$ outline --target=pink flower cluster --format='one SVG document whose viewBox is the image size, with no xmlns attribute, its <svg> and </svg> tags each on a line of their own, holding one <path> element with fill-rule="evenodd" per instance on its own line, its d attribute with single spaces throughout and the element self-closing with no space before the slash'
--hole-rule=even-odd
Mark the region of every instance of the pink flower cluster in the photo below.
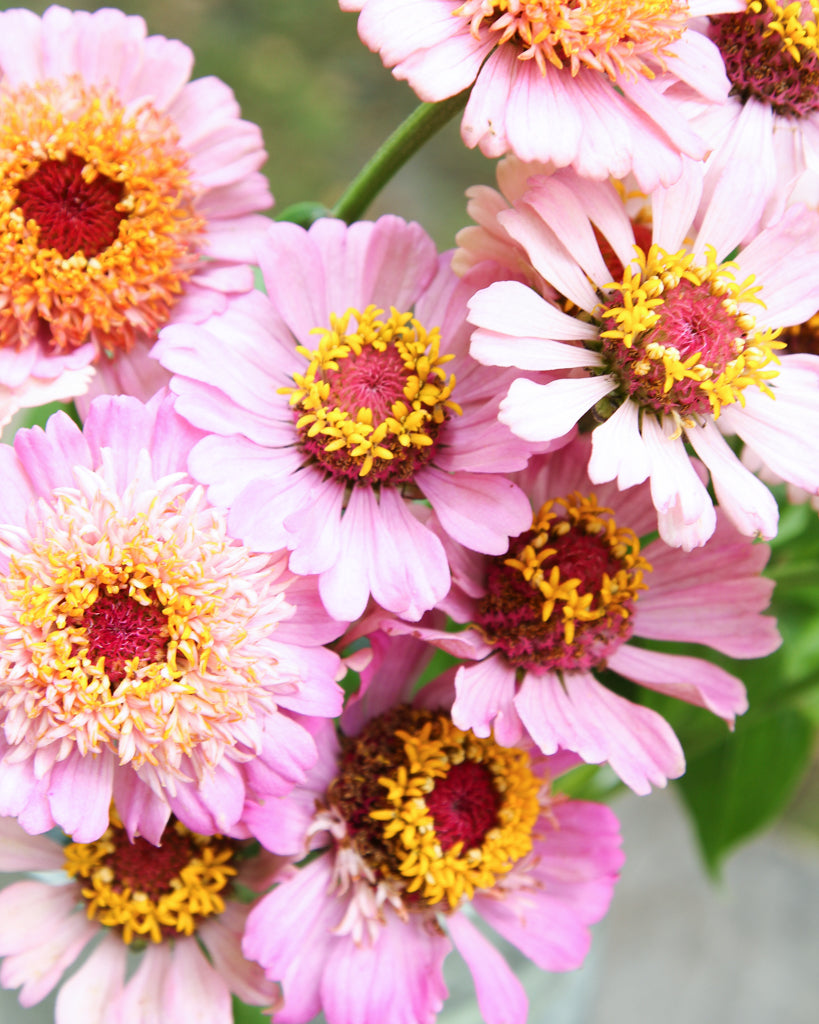
<svg viewBox="0 0 819 1024">
<path fill-rule="evenodd" d="M 231 1024 L 231 995 L 295 1024 L 323 1012 L 330 1024 L 433 1024 L 447 997 L 442 964 L 453 946 L 468 966 L 486 1024 L 525 1024 L 527 993 L 474 916 L 546 971 L 579 968 L 612 897 L 622 858 L 618 820 L 605 805 L 569 797 L 561 776 L 582 764 L 604 764 L 639 795 L 684 774 L 685 754 L 670 724 L 638 696 L 644 689 L 703 707 L 732 726 L 749 705 L 742 680 L 702 655 L 703 647 L 735 659 L 765 657 L 781 644 L 763 571 L 779 519 L 771 479 L 819 495 L 819 358 L 813 320 L 819 308 L 819 157 L 816 26 L 770 0 L 609 0 L 559 8 L 537 0 L 342 0 L 367 44 L 428 103 L 468 92 L 461 136 L 499 163 L 499 189 L 474 188 L 458 250 L 440 253 L 422 226 L 391 216 L 348 224 L 328 216 L 305 227 L 260 216 L 270 204 L 260 130 L 241 119 L 230 89 L 212 77 L 190 81 L 191 51 L 117 10 L 0 14 L 0 419 L 53 399 L 77 398 L 78 418 L 60 412 L 0 448 L 0 872 L 43 872 L 0 890 L 0 982 L 29 1007 L 57 988 L 56 1024 L 143 1024 L 182 1016 Z M 456 664 L 417 686 L 437 648 Z M 698 645 L 699 651 L 670 653 L 656 643 Z M 788 46 L 771 23 L 788 15 Z"/>
</svg>

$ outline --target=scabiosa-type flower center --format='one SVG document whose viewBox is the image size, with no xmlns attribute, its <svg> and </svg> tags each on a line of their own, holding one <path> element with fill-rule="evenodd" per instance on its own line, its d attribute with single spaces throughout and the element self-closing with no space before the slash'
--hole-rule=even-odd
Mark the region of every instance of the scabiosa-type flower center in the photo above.
<svg viewBox="0 0 819 1024">
<path fill-rule="evenodd" d="M 376 876 L 389 882 L 410 909 L 455 907 L 463 898 L 471 899 L 476 890 L 488 890 L 532 849 L 532 829 L 540 813 L 539 795 L 542 783 L 530 769 L 528 753 L 517 748 L 501 748 L 490 738 L 482 739 L 456 728 L 446 713 L 401 706 L 371 721 L 358 737 L 345 739 L 338 778 L 330 785 L 326 799 L 344 818 L 353 847 Z"/>
<path fill-rule="evenodd" d="M 204 223 L 195 211 L 187 154 L 178 146 L 178 134 L 170 121 L 146 103 L 126 109 L 110 91 L 87 88 L 75 78 L 7 91 L 0 88 L 0 232 L 5 240 L 0 256 L 0 345 L 24 345 L 36 338 L 45 320 L 54 346 L 66 350 L 87 342 L 92 331 L 105 351 L 130 347 L 137 337 L 153 335 L 163 325 L 195 267 Z"/>
<path fill-rule="evenodd" d="M 89 259 L 110 246 L 116 238 L 123 213 L 118 207 L 124 197 L 124 185 L 101 174 L 88 181 L 83 175 L 86 164 L 82 158 L 69 152 L 63 161 L 45 160 L 30 177 L 19 183 L 18 190 L 18 205 L 27 221 L 33 218 L 40 230 L 41 246 L 56 249 L 63 257 L 71 257 L 80 249 Z"/>
<path fill-rule="evenodd" d="M 305 374 L 294 376 L 295 387 L 281 388 L 295 410 L 303 449 L 335 478 L 372 484 L 406 482 L 435 455 L 439 431 L 450 413 L 462 411 L 451 399 L 456 379 L 441 368 L 452 356 L 439 354 L 440 334 L 437 328 L 428 332 L 410 313 L 393 310 L 387 319 L 382 311 L 371 305 L 362 313 L 350 308 L 342 317 L 332 315 L 330 329 L 315 328 L 320 337 L 318 350 L 297 349 L 310 362 Z"/>
<path fill-rule="evenodd" d="M 535 61 L 544 74 L 549 64 L 559 69 L 567 67 L 574 76 L 584 66 L 606 73 L 614 80 L 618 74 L 654 76 L 654 70 L 647 62 L 647 58 L 661 66 L 671 52 L 669 48 L 681 37 L 689 17 L 688 3 L 684 0 L 574 0 L 566 4 L 557 4 L 549 0 L 467 0 L 452 13 L 469 20 L 472 33 L 477 39 L 487 29 L 496 34 L 498 46 L 508 43 L 520 49 L 519 59 Z"/>
<path fill-rule="evenodd" d="M 235 864 L 236 842 L 219 836 L 203 836 L 191 832 L 177 821 L 167 826 L 158 847 L 139 837 L 131 841 L 116 819 L 98 841 L 87 844 L 68 844 L 65 848 L 65 869 L 69 876 L 88 881 L 82 889 L 89 919 L 119 931 L 125 944 L 142 939 L 158 943 L 175 936 L 192 936 L 202 920 L 225 911 L 224 897 L 237 870 Z"/>
<path fill-rule="evenodd" d="M 508 554 L 489 561 L 485 597 L 481 600 L 475 622 L 490 642 L 499 648 L 513 665 L 528 671 L 566 670 L 595 667 L 604 659 L 631 636 L 632 627 L 630 617 L 640 590 L 645 589 L 643 574 L 652 568 L 641 554 L 638 537 L 629 529 L 617 526 L 610 509 L 599 506 L 594 495 L 583 496 L 575 492 L 566 497 L 546 502 L 534 518 L 532 529 L 515 540 Z"/>
<path fill-rule="evenodd" d="M 610 286 L 621 294 L 623 304 L 603 303 L 597 314 L 604 328 L 600 334 L 605 370 L 619 377 L 622 395 L 649 409 L 671 416 L 683 425 L 692 425 L 696 416 L 711 413 L 718 418 L 722 406 L 742 400 L 742 391 L 751 384 L 771 395 L 766 382 L 778 375 L 776 350 L 785 346 L 777 340 L 779 330 L 754 331 L 755 317 L 739 309 L 740 304 L 759 303 L 752 277 L 740 284 L 734 278 L 735 263 L 717 263 L 714 249 L 708 248 L 705 265 L 695 265 L 693 255 L 682 250 L 672 255 L 654 244 L 646 252 L 636 245 L 637 270 L 627 266 L 621 282 Z"/>
<path fill-rule="evenodd" d="M 183 779 L 204 777 L 225 756 L 244 761 L 253 754 L 237 747 L 236 724 L 265 710 L 279 684 L 273 679 L 260 686 L 258 645 L 292 610 L 277 579 L 280 569 L 266 556 L 254 555 L 228 537 L 223 514 L 206 506 L 202 489 L 171 475 L 147 489 L 134 486 L 122 496 L 111 492 L 102 472 L 83 477 L 87 491 L 66 488 L 56 494 L 54 508 L 41 511 L 36 535 L 23 541 L 13 527 L 0 531 L 0 542 L 10 564 L 0 581 L 0 718 L 7 742 L 42 750 L 53 744 L 63 759 L 76 747 L 82 755 L 110 750 L 121 764 Z M 294 691 L 292 681 L 281 681 L 286 693 Z"/>
<path fill-rule="evenodd" d="M 779 115 L 796 118 L 807 117 L 819 109 L 819 39 L 817 35 L 817 14 L 819 6 L 815 1 L 791 3 L 784 7 L 775 0 L 748 0 L 746 13 L 713 16 L 710 35 L 722 54 L 733 92 L 743 103 L 751 99 L 767 104 Z"/>
</svg>

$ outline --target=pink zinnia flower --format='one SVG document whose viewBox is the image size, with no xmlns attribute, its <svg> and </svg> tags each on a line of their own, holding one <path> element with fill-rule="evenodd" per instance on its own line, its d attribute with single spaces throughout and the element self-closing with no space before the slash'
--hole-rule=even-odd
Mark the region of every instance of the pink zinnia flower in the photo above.
<svg viewBox="0 0 819 1024">
<path fill-rule="evenodd" d="M 335 716 L 341 708 L 337 655 L 318 645 L 337 636 L 341 628 L 328 620 L 312 584 L 286 570 L 286 553 L 256 555 L 227 536 L 224 514 L 210 506 L 184 469 L 192 443 L 202 435 L 173 413 L 170 397 L 159 394 L 146 406 L 131 398 L 102 398 L 93 404 L 83 432 L 64 413 L 51 417 L 46 429 L 18 430 L 13 446 L 0 446 L 3 485 L 0 506 L 0 814 L 15 816 L 32 834 L 58 825 L 79 842 L 95 841 L 107 827 L 112 798 L 128 831 L 157 843 L 171 811 L 196 832 L 226 831 L 236 823 L 248 794 L 281 793 L 298 780 L 317 757 L 310 716 Z"/>
<path fill-rule="evenodd" d="M 610 183 L 587 182 L 568 171 L 533 179 L 525 197 L 497 219 L 525 250 L 537 272 L 566 300 L 558 307 L 518 282 L 496 282 L 470 300 L 470 321 L 477 326 L 470 352 L 483 363 L 552 372 L 558 379 L 544 385 L 523 378 L 515 382 L 500 407 L 500 419 L 525 440 L 542 441 L 560 437 L 590 411 L 593 443 L 588 475 L 595 484 L 614 479 L 624 488 L 649 478 L 663 539 L 688 549 L 708 539 L 716 524 L 712 500 L 686 452 L 687 442 L 708 468 L 720 506 L 743 533 L 774 536 L 779 513 L 773 495 L 737 459 L 723 435 L 737 435 L 779 476 L 816 494 L 819 485 L 819 358 L 809 355 L 780 355 L 780 328 L 805 321 L 819 306 L 819 216 L 801 207 L 791 208 L 780 221 L 741 245 L 755 214 L 745 206 L 742 191 L 703 193 L 702 166 L 691 164 L 678 184 L 649 196 L 639 222 L 633 225 L 622 194 Z"/>
<path fill-rule="evenodd" d="M 472 662 L 457 669 L 452 717 L 458 727 L 513 745 L 526 732 L 546 755 L 565 747 L 592 764 L 606 761 L 635 792 L 642 793 L 683 773 L 685 758 L 671 727 L 657 712 L 628 700 L 607 685 L 611 672 L 660 692 L 706 708 L 732 724 L 748 705 L 742 681 L 703 658 L 663 653 L 629 643 L 634 638 L 702 644 L 733 657 L 746 658 L 769 655 L 781 643 L 774 619 L 764 615 L 774 583 L 760 575 L 769 555 L 767 546 L 750 542 L 721 517 L 711 542 L 689 554 L 655 540 L 642 549 L 639 538 L 653 532 L 655 515 L 646 484 L 621 493 L 612 483 L 593 487 L 585 471 L 590 444 L 583 436 L 557 453 L 535 460 L 518 479 L 531 497 L 534 513 L 531 529 L 514 540 L 506 554 L 488 560 L 466 552 L 452 556 L 456 570 L 452 591 L 442 605 L 457 622 L 468 623 L 467 631 L 455 633 L 381 621 L 387 632 L 410 632 Z"/>
<path fill-rule="evenodd" d="M 55 1024 L 154 1024 L 158 1021 L 206 1020 L 215 1024 L 233 1024 L 231 992 L 248 1004 L 274 1008 L 281 1003 L 279 987 L 266 980 L 260 967 L 242 957 L 240 942 L 250 905 L 237 899 L 234 883 L 260 892 L 268 885 L 281 861 L 264 852 L 250 856 L 247 845 L 222 837 L 194 835 L 177 822 L 167 825 L 158 848 L 142 838 L 129 839 L 119 821 L 112 821 L 98 842 L 63 846 L 49 838 L 28 836 L 13 819 L 0 818 L 0 872 L 63 872 L 58 885 L 33 879 L 16 882 L 0 890 L 0 982 L 4 988 L 20 988 L 20 1003 L 27 1008 L 43 1000 L 58 984 Z M 91 945 L 91 953 L 67 981 L 60 981 Z M 139 959 L 135 972 L 126 980 L 129 958 Z"/>
<path fill-rule="evenodd" d="M 776 0 L 749 0 L 742 12 L 721 14 L 701 26 L 720 51 L 732 90 L 726 102 L 721 105 L 692 103 L 688 108 L 695 128 L 709 144 L 708 187 L 727 171 L 736 175 L 735 180 L 746 206 L 765 222 L 779 214 L 795 186 L 800 199 L 814 206 L 819 200 L 819 46 L 814 4 L 781 4 Z"/>
<path fill-rule="evenodd" d="M 417 499 L 427 499 L 450 534 L 471 549 L 499 554 L 529 520 L 527 498 L 503 474 L 523 467 L 533 446 L 519 442 L 496 418 L 505 375 L 484 368 L 469 357 L 466 300 L 488 277 L 459 280 L 420 226 L 387 215 L 374 223 L 319 220 L 307 231 L 289 223 L 274 224 L 258 256 L 270 300 L 259 293 L 239 298 L 227 313 L 199 326 L 176 324 L 164 330 L 154 353 L 172 373 L 178 411 L 196 426 L 214 433 L 195 447 L 189 465 L 193 475 L 208 486 L 212 501 L 230 508 L 230 531 L 257 550 L 291 549 L 290 568 L 297 573 L 318 574 L 321 595 L 332 616 L 349 621 L 361 615 L 371 594 L 382 607 L 414 620 L 446 594 L 451 580 L 443 546 L 419 518 L 427 512 Z"/>
<path fill-rule="evenodd" d="M 275 1018 L 283 1024 L 302 1024 L 322 1010 L 330 1024 L 431 1024 L 447 995 L 441 968 L 452 942 L 469 966 L 481 1011 L 488 1024 L 525 1024 L 528 1000 L 504 958 L 463 911 L 472 911 L 544 970 L 568 971 L 581 965 L 590 943 L 588 926 L 605 915 L 622 860 L 617 819 L 606 806 L 566 799 L 552 791 L 551 780 L 578 760 L 564 755 L 546 759 L 524 746 L 507 748 L 454 727 L 446 710 L 452 689 L 441 680 L 422 690 L 413 705 L 393 704 L 412 677 L 405 676 L 405 640 L 392 645 L 368 689 L 382 710 L 357 708 L 358 726 L 339 739 L 330 727 L 324 732 L 320 765 L 290 799 L 270 800 L 248 810 L 247 824 L 269 849 L 296 857 L 317 850 L 313 859 L 262 899 L 249 916 L 243 950 L 262 964 L 269 978 L 282 982 L 285 1005 Z"/>
<path fill-rule="evenodd" d="M 0 420 L 22 407 L 84 391 L 92 371 L 81 372 L 91 360 L 97 363 L 96 391 L 127 392 L 147 399 L 166 379 L 147 353 L 158 329 L 171 319 L 200 319 L 224 307 L 226 293 L 246 291 L 254 285 L 249 267 L 255 234 L 267 221 L 256 213 L 272 204 L 266 180 L 258 171 L 265 158 L 259 127 L 239 119 L 239 110 L 230 88 L 212 76 L 189 82 L 194 56 L 182 42 L 147 35 L 144 20 L 112 9 L 73 12 L 54 5 L 40 18 L 26 9 L 0 13 L 0 227 L 5 241 L 0 254 Z"/>
<path fill-rule="evenodd" d="M 540 0 L 402 0 L 340 0 L 341 9 L 360 11 L 358 26 L 361 39 L 426 101 L 437 102 L 472 87 L 461 126 L 463 142 L 493 158 L 511 151 L 524 160 L 553 161 L 557 167 L 572 165 L 582 176 L 600 179 L 634 172 L 644 190 L 675 181 L 682 171 L 681 152 L 700 160 L 707 148 L 687 122 L 680 106 L 665 95 L 670 84 L 682 80 L 708 101 L 722 103 L 729 89 L 718 50 L 701 32 L 689 27 L 689 17 L 741 10 L 742 0 L 677 0 L 582 3 L 569 8 Z"/>
</svg>

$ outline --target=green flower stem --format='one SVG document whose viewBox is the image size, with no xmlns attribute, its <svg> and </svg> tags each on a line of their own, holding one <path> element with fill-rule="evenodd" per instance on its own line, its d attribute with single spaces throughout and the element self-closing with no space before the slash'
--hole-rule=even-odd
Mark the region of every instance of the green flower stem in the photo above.
<svg viewBox="0 0 819 1024">
<path fill-rule="evenodd" d="M 331 212 L 333 216 L 351 223 L 360 218 L 377 194 L 406 162 L 430 138 L 465 107 L 470 89 L 438 103 L 423 103 L 390 135 L 351 183 Z"/>
</svg>

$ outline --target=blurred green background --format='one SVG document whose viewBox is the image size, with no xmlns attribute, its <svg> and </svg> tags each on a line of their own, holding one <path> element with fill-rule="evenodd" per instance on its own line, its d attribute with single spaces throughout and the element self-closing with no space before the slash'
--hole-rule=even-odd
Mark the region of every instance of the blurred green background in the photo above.
<svg viewBox="0 0 819 1024">
<path fill-rule="evenodd" d="M 146 0 L 126 3 L 63 3 L 66 7 L 85 9 L 113 6 L 144 17 L 150 33 L 180 39 L 192 48 L 196 57 L 194 77 L 214 74 L 232 86 L 246 118 L 261 125 L 269 157 L 266 167 L 278 210 L 300 200 L 313 200 L 332 206 L 355 174 L 383 140 L 419 103 L 407 84 L 396 81 L 358 40 L 355 15 L 341 13 L 336 0 Z M 466 223 L 463 192 L 471 183 L 494 180 L 494 166 L 478 153 L 469 151 L 460 143 L 457 117 L 399 173 L 371 209 L 371 216 L 390 211 L 420 222 L 435 238 L 440 248 L 451 248 L 455 231 Z M 24 4 L 40 14 L 49 3 Z"/>
</svg>

